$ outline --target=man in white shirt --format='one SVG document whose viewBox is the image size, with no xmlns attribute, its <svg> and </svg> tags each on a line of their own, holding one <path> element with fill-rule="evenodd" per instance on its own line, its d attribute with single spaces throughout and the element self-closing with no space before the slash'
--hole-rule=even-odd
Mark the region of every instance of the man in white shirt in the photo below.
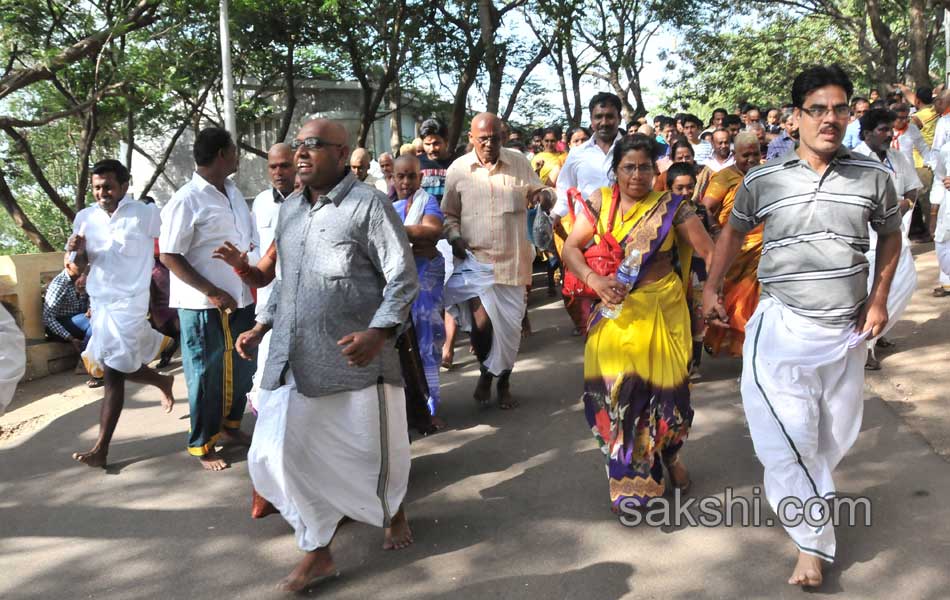
<svg viewBox="0 0 950 600">
<path fill-rule="evenodd" d="M 198 133 L 194 146 L 196 171 L 191 180 L 176 192 L 162 211 L 160 244 L 161 260 L 171 271 L 169 306 L 178 309 L 181 327 L 182 360 L 189 394 L 191 429 L 188 445 L 189 453 L 198 457 L 205 469 L 219 471 L 229 465 L 214 449 L 217 441 L 249 445 L 251 439 L 240 428 L 257 361 L 242 359 L 234 349 L 234 342 L 241 333 L 253 327 L 255 321 L 254 306 L 250 290 L 228 264 L 212 257 L 213 251 L 228 241 L 243 252 L 253 251 L 258 245 L 254 223 L 242 193 L 227 177 L 236 171 L 238 160 L 237 149 L 229 133 L 222 128 L 210 127 Z"/>
<path fill-rule="evenodd" d="M 728 131 L 724 129 L 718 129 L 712 133 L 712 140 L 713 154 L 705 164 L 705 168 L 709 169 L 712 173 L 716 173 L 726 168 L 735 164 L 732 148 L 732 137 Z"/>
<path fill-rule="evenodd" d="M 147 366 L 171 340 L 150 327 L 148 317 L 154 241 L 160 231 L 160 217 L 157 207 L 140 202 L 127 196 L 130 178 L 127 168 L 119 161 L 108 159 L 96 163 L 92 168 L 91 183 L 96 205 L 85 208 L 76 215 L 73 225 L 73 233 L 67 244 L 68 260 L 84 272 L 86 290 L 90 299 L 92 333 L 82 357 L 91 375 L 103 372 L 105 392 L 101 411 L 98 440 L 90 451 L 71 455 L 74 459 L 92 467 L 105 467 L 110 443 L 124 404 L 124 380 L 153 385 L 162 392 L 162 406 L 170 414 L 174 403 L 172 392 L 173 376 L 160 374 Z"/>
<path fill-rule="evenodd" d="M 595 190 L 613 185 L 613 178 L 611 164 L 615 143 L 624 136 L 619 130 L 621 109 L 621 100 L 613 93 L 598 93 L 589 101 L 589 108 L 591 124 L 594 134 L 589 140 L 571 150 L 561 170 L 556 183 L 557 201 L 551 212 L 552 217 L 562 218 L 568 215 L 567 190 L 571 188 L 577 188 L 585 199 Z"/>
<path fill-rule="evenodd" d="M 251 264 L 266 253 L 274 239 L 280 207 L 282 203 L 294 190 L 296 170 L 294 162 L 294 152 L 288 143 L 278 143 L 271 147 L 268 153 L 268 173 L 272 186 L 257 195 L 252 206 L 252 211 L 260 244 L 257 253 L 251 259 Z M 270 336 L 270 331 L 261 341 L 258 353 L 258 367 L 255 374 L 253 389 L 259 388 L 264 369 L 263 361 L 268 355 Z M 267 305 L 274 283 L 257 289 L 256 305 L 258 311 Z"/>
<path fill-rule="evenodd" d="M 882 338 L 898 320 L 908 305 L 917 285 L 917 275 L 908 235 L 914 205 L 922 185 L 912 160 L 892 146 L 893 130 L 896 118 L 895 112 L 884 109 L 871 109 L 860 118 L 860 136 L 863 142 L 854 149 L 853 153 L 881 163 L 887 168 L 897 193 L 900 213 L 902 217 L 902 243 L 897 268 L 892 281 L 887 303 L 889 318 L 888 324 L 877 337 L 868 341 L 868 355 L 865 366 L 866 370 L 880 370 L 880 363 L 875 356 L 874 349 L 879 340 L 883 348 L 886 343 Z M 872 273 L 876 262 L 877 234 L 869 227 L 869 249 L 866 253 Z M 873 282 L 868 282 L 869 293 Z"/>
</svg>

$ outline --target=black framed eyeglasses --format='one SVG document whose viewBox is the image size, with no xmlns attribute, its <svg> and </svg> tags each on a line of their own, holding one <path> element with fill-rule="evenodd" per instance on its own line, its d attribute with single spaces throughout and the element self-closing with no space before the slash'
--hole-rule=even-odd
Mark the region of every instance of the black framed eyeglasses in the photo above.
<svg viewBox="0 0 950 600">
<path fill-rule="evenodd" d="M 328 147 L 342 147 L 343 144 L 329 142 L 317 137 L 308 137 L 302 140 L 296 138 L 289 143 L 292 150 L 296 151 L 302 146 L 308 149 L 317 150 Z"/>
<path fill-rule="evenodd" d="M 832 107 L 822 106 L 813 106 L 809 108 L 801 107 L 801 110 L 813 118 L 818 119 L 822 119 L 832 110 L 837 118 L 844 118 L 850 116 L 851 112 L 851 107 L 847 104 L 840 104 Z"/>
</svg>

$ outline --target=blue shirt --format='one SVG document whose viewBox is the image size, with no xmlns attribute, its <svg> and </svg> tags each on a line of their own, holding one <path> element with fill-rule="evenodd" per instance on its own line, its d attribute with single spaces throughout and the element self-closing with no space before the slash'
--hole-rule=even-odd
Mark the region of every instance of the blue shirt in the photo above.
<svg viewBox="0 0 950 600">
<path fill-rule="evenodd" d="M 860 134 L 861 128 L 859 119 L 854 119 L 847 127 L 842 144 L 851 150 L 861 144 Z"/>
</svg>

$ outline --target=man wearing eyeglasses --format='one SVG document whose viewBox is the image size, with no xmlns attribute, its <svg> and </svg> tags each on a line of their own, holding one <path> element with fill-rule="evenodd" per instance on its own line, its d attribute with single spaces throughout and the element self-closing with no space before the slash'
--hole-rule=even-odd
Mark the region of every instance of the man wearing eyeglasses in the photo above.
<svg viewBox="0 0 950 600">
<path fill-rule="evenodd" d="M 500 408 L 509 409 L 518 406 L 510 391 L 510 377 L 521 342 L 522 324 L 526 306 L 525 288 L 531 281 L 531 269 L 534 253 L 527 237 L 527 208 L 542 185 L 527 159 L 519 152 L 502 147 L 502 122 L 493 113 L 481 113 L 473 119 L 469 136 L 474 149 L 452 163 L 447 172 L 442 208 L 445 217 L 444 230 L 456 259 L 454 272 L 445 286 L 445 303 L 463 330 L 470 332 L 471 340 L 481 367 L 481 374 L 474 393 L 477 402 L 484 405 L 490 401 L 492 380 L 497 377 L 497 400 Z"/>
<path fill-rule="evenodd" d="M 345 129 L 337 122 L 319 118 L 306 123 L 291 144 L 302 187 L 281 204 L 276 239 L 281 272 L 266 306 L 257 316 L 257 324 L 236 341 L 236 351 L 250 358 L 266 332 L 273 331 L 258 400 L 262 407 L 247 464 L 255 487 L 295 528 L 298 546 L 307 553 L 294 571 L 280 583 L 281 590 L 300 591 L 317 579 L 337 573 L 328 547 L 343 517 L 384 527 L 384 549 L 401 549 L 412 543 L 412 533 L 402 503 L 407 487 L 410 463 L 405 395 L 395 340 L 406 321 L 419 289 L 418 277 L 406 231 L 390 200 L 380 191 L 360 181 L 348 168 L 349 151 Z"/>
<path fill-rule="evenodd" d="M 894 184 L 885 165 L 853 154 L 841 144 L 850 113 L 848 98 L 854 90 L 851 81 L 839 66 L 809 68 L 795 77 L 791 93 L 800 134 L 798 146 L 782 156 L 750 170 L 736 194 L 733 211 L 718 240 L 704 292 L 705 317 L 712 326 L 725 326 L 726 314 L 722 304 L 722 280 L 742 246 L 746 233 L 764 222 L 763 248 L 758 270 L 763 295 L 746 329 L 741 390 L 745 413 L 757 457 L 764 466 L 766 495 L 798 549 L 798 560 L 788 584 L 815 587 L 822 583 L 822 561 L 834 562 L 836 546 L 833 524 L 827 520 L 836 488 L 831 473 L 857 438 L 862 420 L 865 349 L 864 340 L 878 336 L 888 323 L 888 299 L 901 247 L 900 216 Z M 878 234 L 873 280 L 868 294 L 869 263 L 866 256 L 869 224 Z M 789 497 L 808 510 L 778 510 Z"/>
<path fill-rule="evenodd" d="M 234 339 L 253 326 L 255 309 L 250 289 L 227 263 L 213 258 L 214 249 L 229 243 L 244 252 L 250 252 L 259 246 L 255 225 L 243 194 L 228 177 L 237 170 L 238 158 L 237 149 L 229 133 L 221 128 L 209 127 L 198 133 L 193 148 L 196 170 L 191 180 L 176 192 L 161 212 L 160 260 L 170 271 L 169 307 L 178 308 L 181 331 L 182 361 L 189 395 L 191 424 L 187 451 L 198 458 L 205 469 L 220 472 L 229 464 L 216 452 L 218 442 L 249 445 L 251 437 L 240 429 L 257 361 L 243 358 L 234 351 Z"/>
</svg>

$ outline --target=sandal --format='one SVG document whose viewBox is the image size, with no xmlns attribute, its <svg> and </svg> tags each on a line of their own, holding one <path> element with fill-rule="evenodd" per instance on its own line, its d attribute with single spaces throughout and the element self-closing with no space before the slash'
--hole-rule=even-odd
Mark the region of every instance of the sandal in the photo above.
<svg viewBox="0 0 950 600">
<path fill-rule="evenodd" d="M 950 296 L 950 291 L 941 285 L 933 290 L 932 295 L 935 297 L 943 297 Z"/>
<path fill-rule="evenodd" d="M 90 378 L 86 383 L 87 387 L 91 389 L 102 387 L 104 384 L 104 380 L 101 378 Z"/>
</svg>

